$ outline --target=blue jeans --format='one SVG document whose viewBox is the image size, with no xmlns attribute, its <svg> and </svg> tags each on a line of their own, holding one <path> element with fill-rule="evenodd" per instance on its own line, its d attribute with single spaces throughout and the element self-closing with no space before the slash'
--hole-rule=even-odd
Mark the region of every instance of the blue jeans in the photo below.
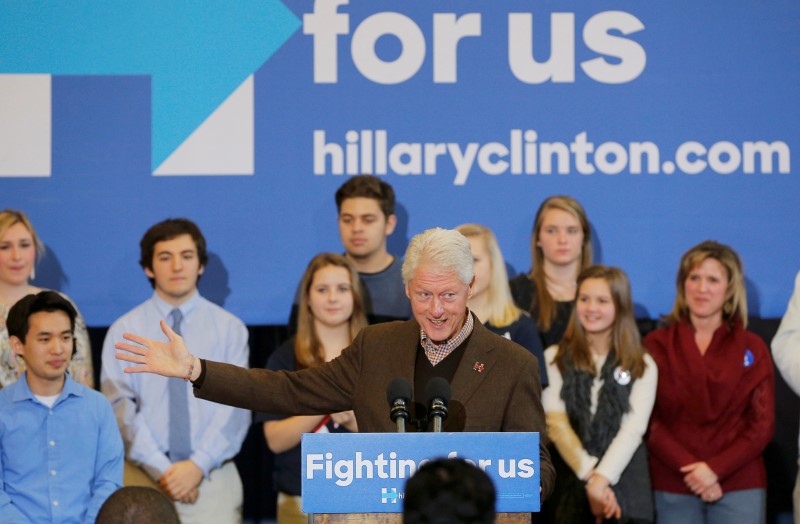
<svg viewBox="0 0 800 524">
<path fill-rule="evenodd" d="M 726 492 L 721 499 L 713 503 L 705 503 L 698 497 L 693 495 L 677 494 L 655 490 L 655 498 L 656 520 L 658 524 L 764 524 L 766 520 L 766 492 L 763 488 Z"/>
</svg>

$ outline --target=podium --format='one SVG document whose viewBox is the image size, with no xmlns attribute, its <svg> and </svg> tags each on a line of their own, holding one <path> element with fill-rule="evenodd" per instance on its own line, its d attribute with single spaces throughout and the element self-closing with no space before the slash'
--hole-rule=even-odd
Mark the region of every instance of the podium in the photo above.
<svg viewBox="0 0 800 524">
<path fill-rule="evenodd" d="M 540 510 L 539 433 L 504 433 L 309 434 L 304 434 L 302 440 L 302 473 L 303 511 L 308 514 L 310 524 L 401 524 L 405 483 L 424 462 L 437 458 L 462 458 L 483 469 L 494 482 L 496 493 L 497 524 L 519 524 L 531 522 L 531 513 Z"/>
</svg>

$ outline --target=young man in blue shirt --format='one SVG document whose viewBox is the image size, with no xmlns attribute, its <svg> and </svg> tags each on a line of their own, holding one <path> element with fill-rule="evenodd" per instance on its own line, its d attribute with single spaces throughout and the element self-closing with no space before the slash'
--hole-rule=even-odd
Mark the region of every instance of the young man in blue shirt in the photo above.
<svg viewBox="0 0 800 524">
<path fill-rule="evenodd" d="M 0 522 L 27 523 L 74 523 L 93 522 L 101 506 L 110 495 L 121 486 L 124 455 L 123 445 L 113 412 L 107 400 L 99 393 L 73 381 L 65 371 L 75 351 L 74 327 L 77 313 L 68 300 L 52 290 L 24 297 L 11 308 L 7 322 L 10 343 L 16 355 L 25 361 L 26 371 L 16 383 L 0 391 Z"/>
</svg>

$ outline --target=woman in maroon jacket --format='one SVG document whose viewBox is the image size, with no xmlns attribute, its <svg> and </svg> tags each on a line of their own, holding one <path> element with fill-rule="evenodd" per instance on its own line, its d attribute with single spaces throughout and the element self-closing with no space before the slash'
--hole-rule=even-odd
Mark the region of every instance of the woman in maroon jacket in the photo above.
<svg viewBox="0 0 800 524">
<path fill-rule="evenodd" d="M 761 523 L 765 520 L 766 474 L 761 454 L 772 437 L 774 426 L 774 393 L 773 368 L 767 347 L 758 336 L 746 330 L 747 311 L 743 272 L 738 255 L 728 246 L 707 240 L 691 249 L 682 258 L 677 279 L 677 298 L 666 325 L 650 334 L 644 342 L 658 366 L 659 376 L 655 406 L 652 414 L 647 442 L 650 453 L 650 465 L 658 524 L 705 522 Z"/>
</svg>

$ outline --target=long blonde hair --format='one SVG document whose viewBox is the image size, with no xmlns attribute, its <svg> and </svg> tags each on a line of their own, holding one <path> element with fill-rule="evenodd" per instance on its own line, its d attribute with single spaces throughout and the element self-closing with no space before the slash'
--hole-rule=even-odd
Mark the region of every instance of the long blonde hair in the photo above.
<svg viewBox="0 0 800 524">
<path fill-rule="evenodd" d="M 535 285 L 535 294 L 531 306 L 531 314 L 537 314 L 535 319 L 540 330 L 545 332 L 550 330 L 557 313 L 556 302 L 547 290 L 546 276 L 544 272 L 544 254 L 542 249 L 538 244 L 542 226 L 546 212 L 553 209 L 557 209 L 569 213 L 577 219 L 583 231 L 583 240 L 581 261 L 579 270 L 582 271 L 592 264 L 591 230 L 589 221 L 583 208 L 579 202 L 570 196 L 559 195 L 549 197 L 540 205 L 535 218 L 531 241 L 532 265 L 529 277 Z"/>
<path fill-rule="evenodd" d="M 738 318 L 743 327 L 747 326 L 748 312 L 743 268 L 739 255 L 729 246 L 715 241 L 707 240 L 691 248 L 682 256 L 676 280 L 677 295 L 672 311 L 665 319 L 666 323 L 670 324 L 690 317 L 685 292 L 685 282 L 692 270 L 708 259 L 715 259 L 727 269 L 728 285 L 722 312 L 724 321 L 730 324 Z"/>
<path fill-rule="evenodd" d="M 353 299 L 353 311 L 349 321 L 350 335 L 351 341 L 361 329 L 367 325 L 362 287 L 357 272 L 344 256 L 332 253 L 323 253 L 315 256 L 308 265 L 301 281 L 301 290 L 298 315 L 298 328 L 295 340 L 295 357 L 298 369 L 309 368 L 319 366 L 325 362 L 324 348 L 316 332 L 313 315 L 310 309 L 309 294 L 313 279 L 317 271 L 329 266 L 341 267 L 347 270 L 350 277 L 351 291 Z"/>
<path fill-rule="evenodd" d="M 509 286 L 508 277 L 503 256 L 495 236 L 489 228 L 478 224 L 464 224 L 455 228 L 467 238 L 477 238 L 483 241 L 489 255 L 489 261 L 491 266 L 490 281 L 487 288 L 489 311 L 489 318 L 481 320 L 487 321 L 497 328 L 503 328 L 518 320 L 522 312 L 514 303 Z"/>
<path fill-rule="evenodd" d="M 633 304 L 629 281 L 626 275 L 621 269 L 602 265 L 594 265 L 582 271 L 577 280 L 579 294 L 582 283 L 588 279 L 601 279 L 608 283 L 615 309 L 615 315 L 611 333 L 611 348 L 615 353 L 621 368 L 630 371 L 633 378 L 641 377 L 645 369 L 644 352 L 633 312 Z M 562 373 L 566 370 L 565 355 L 572 362 L 576 369 L 587 372 L 592 375 L 596 373 L 586 333 L 577 316 L 577 307 L 572 313 L 569 324 L 561 341 L 554 361 Z"/>
</svg>

